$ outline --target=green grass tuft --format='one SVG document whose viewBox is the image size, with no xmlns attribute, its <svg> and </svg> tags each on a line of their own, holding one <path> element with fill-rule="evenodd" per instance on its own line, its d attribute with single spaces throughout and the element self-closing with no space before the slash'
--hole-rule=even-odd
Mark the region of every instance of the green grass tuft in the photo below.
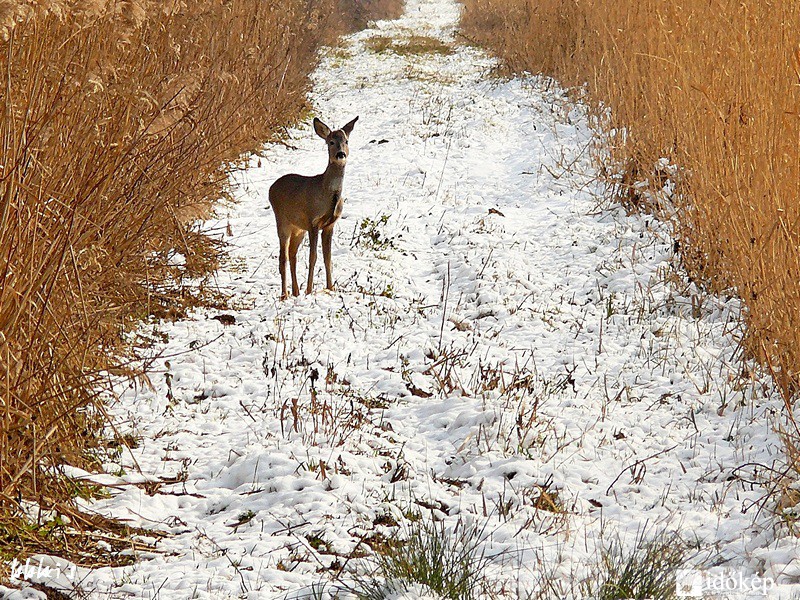
<svg viewBox="0 0 800 600">
<path fill-rule="evenodd" d="M 360 600 L 383 600 L 399 593 L 429 593 L 453 600 L 473 600 L 487 587 L 484 572 L 489 560 L 481 547 L 486 538 L 484 529 L 458 521 L 451 532 L 444 523 L 425 519 L 412 523 L 406 540 L 392 539 L 381 548 L 381 553 L 377 555 L 377 565 L 373 573 L 365 579 L 358 579 L 354 591 Z"/>
</svg>

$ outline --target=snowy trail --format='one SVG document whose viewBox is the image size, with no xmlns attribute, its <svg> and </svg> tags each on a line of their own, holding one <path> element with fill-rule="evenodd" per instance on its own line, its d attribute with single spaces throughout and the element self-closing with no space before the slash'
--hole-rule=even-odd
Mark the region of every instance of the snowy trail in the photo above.
<svg viewBox="0 0 800 600">
<path fill-rule="evenodd" d="M 82 584 L 99 598 L 297 598 L 366 552 L 371 535 L 390 535 L 415 512 L 454 523 L 471 519 L 491 533 L 484 546 L 494 560 L 487 576 L 507 586 L 497 597 L 526 597 L 544 568 L 566 580 L 585 574 L 611 535 L 630 541 L 647 523 L 678 530 L 735 567 L 792 582 L 800 576 L 798 540 L 780 534 L 774 516 L 757 508 L 768 490 L 755 482 L 783 456 L 775 425 L 781 402 L 761 381 L 742 382 L 735 356 L 738 303 L 699 295 L 675 268 L 669 237 L 647 218 L 600 207 L 601 186 L 591 163 L 592 131 L 586 113 L 545 80 L 492 80 L 492 59 L 453 40 L 459 9 L 453 0 L 409 0 L 406 16 L 352 36 L 327 55 L 316 75 L 312 98 L 315 114 L 337 128 L 358 114 L 345 181 L 345 212 L 336 229 L 333 263 L 337 292 L 323 292 L 324 273 L 318 260 L 317 293 L 280 303 L 276 233 L 266 191 L 285 172 L 318 173 L 325 167 L 325 150 L 308 123 L 240 176 L 238 203 L 212 227 L 230 227 L 233 260 L 219 274 L 217 284 L 233 296 L 235 324 L 225 327 L 205 310 L 184 321 L 147 327 L 163 357 L 149 374 L 154 388 L 129 387 L 112 410 L 141 442 L 131 453 L 151 486 L 122 484 L 143 481 L 128 454 L 109 470 L 123 470 L 112 498 L 93 503 L 92 509 L 169 533 L 133 567 L 94 570 Z M 412 34 L 444 40 L 452 52 L 399 53 L 373 50 L 376 37 L 407 41 Z M 549 512 L 536 501 L 542 487 L 559 499 L 560 512 Z M 304 273 L 308 249 L 304 244 L 298 271 Z"/>
</svg>

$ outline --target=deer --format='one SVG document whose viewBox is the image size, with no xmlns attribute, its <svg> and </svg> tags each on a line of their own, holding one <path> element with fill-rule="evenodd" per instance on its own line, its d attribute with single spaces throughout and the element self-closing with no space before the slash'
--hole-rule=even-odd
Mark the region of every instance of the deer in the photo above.
<svg viewBox="0 0 800 600">
<path fill-rule="evenodd" d="M 287 259 L 290 264 L 292 283 L 292 295 L 299 296 L 299 289 L 296 270 L 298 249 L 306 234 L 309 233 L 309 271 L 305 294 L 312 293 L 319 233 L 322 233 L 322 246 L 326 275 L 326 288 L 333 291 L 331 250 L 334 226 L 342 213 L 344 201 L 342 194 L 345 166 L 349 154 L 348 141 L 358 116 L 338 130 L 333 130 L 316 117 L 313 121 L 314 132 L 326 142 L 328 151 L 328 165 L 323 173 L 312 176 L 288 174 L 277 179 L 269 189 L 269 200 L 275 215 L 279 244 L 279 271 L 281 279 L 281 300 L 288 299 L 286 268 Z"/>
</svg>

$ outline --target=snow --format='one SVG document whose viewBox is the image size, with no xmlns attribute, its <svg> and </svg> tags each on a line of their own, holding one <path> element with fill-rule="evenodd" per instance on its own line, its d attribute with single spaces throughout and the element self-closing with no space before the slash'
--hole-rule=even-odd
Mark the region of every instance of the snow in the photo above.
<svg viewBox="0 0 800 600">
<path fill-rule="evenodd" d="M 19 589 L 7 587 L 0 585 L 0 592 L 2 600 L 46 600 L 47 598 L 45 593 L 29 587 L 24 587 Z"/>
<path fill-rule="evenodd" d="M 644 528 L 676 530 L 727 566 L 792 584 L 800 582 L 800 544 L 769 509 L 770 469 L 785 469 L 780 436 L 782 402 L 767 380 L 756 374 L 744 379 L 737 345 L 742 310 L 737 300 L 704 295 L 685 279 L 674 256 L 667 228 L 646 215 L 629 215 L 603 201 L 603 184 L 591 160 L 598 141 L 587 113 L 549 79 L 493 79 L 494 61 L 480 50 L 457 44 L 453 34 L 460 10 L 454 0 L 408 0 L 406 15 L 346 38 L 343 49 L 330 49 L 314 77 L 313 112 L 332 127 L 356 117 L 345 181 L 345 208 L 334 238 L 333 264 L 336 292 L 326 292 L 319 259 L 315 294 L 280 302 L 276 229 L 266 193 L 272 181 L 286 173 L 318 174 L 325 167 L 326 151 L 308 122 L 290 132 L 290 144 L 269 146 L 237 179 L 238 200 L 207 225 L 211 231 L 231 230 L 232 261 L 216 276 L 218 288 L 232 295 L 234 324 L 226 326 L 202 309 L 185 320 L 142 327 L 142 334 L 162 333 L 166 340 L 151 348 L 150 387 L 127 384 L 111 409 L 121 427 L 142 441 L 108 468 L 126 471 L 91 509 L 136 525 L 169 533 L 133 566 L 81 571 L 81 587 L 97 598 L 308 598 L 342 569 L 368 569 L 369 560 L 350 559 L 374 531 L 392 535 L 386 517 L 403 524 L 413 512 L 453 525 L 463 519 L 485 524 L 489 579 L 505 586 L 507 598 L 532 592 L 542 572 L 557 573 L 565 581 L 587 575 L 609 538 L 631 543 Z M 402 55 L 366 49 L 370 36 L 430 35 L 454 45 L 453 54 Z M 554 514 L 534 505 L 541 487 L 556 492 L 564 512 Z M 307 248 L 304 244 L 298 269 L 304 286 Z M 166 480 L 152 495 L 139 483 Z"/>
</svg>

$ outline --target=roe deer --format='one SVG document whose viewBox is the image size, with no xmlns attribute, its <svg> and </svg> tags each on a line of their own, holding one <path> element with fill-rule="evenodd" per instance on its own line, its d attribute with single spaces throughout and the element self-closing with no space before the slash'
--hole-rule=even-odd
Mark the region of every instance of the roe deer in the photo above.
<svg viewBox="0 0 800 600">
<path fill-rule="evenodd" d="M 326 274 L 327 289 L 332 290 L 331 247 L 334 225 L 343 210 L 342 192 L 344 172 L 349 151 L 348 139 L 358 118 L 356 117 L 339 130 L 333 131 L 316 117 L 313 122 L 315 133 L 326 141 L 328 148 L 328 165 L 324 173 L 312 177 L 293 174 L 284 175 L 275 181 L 269 190 L 269 199 L 275 214 L 280 247 L 279 254 L 279 270 L 281 278 L 281 299 L 288 298 L 286 271 L 287 257 L 290 263 L 293 295 L 298 297 L 299 291 L 296 272 L 297 251 L 307 231 L 309 233 L 309 272 L 306 289 L 307 294 L 311 294 L 317 251 L 318 234 L 322 231 L 322 245 Z"/>
</svg>

